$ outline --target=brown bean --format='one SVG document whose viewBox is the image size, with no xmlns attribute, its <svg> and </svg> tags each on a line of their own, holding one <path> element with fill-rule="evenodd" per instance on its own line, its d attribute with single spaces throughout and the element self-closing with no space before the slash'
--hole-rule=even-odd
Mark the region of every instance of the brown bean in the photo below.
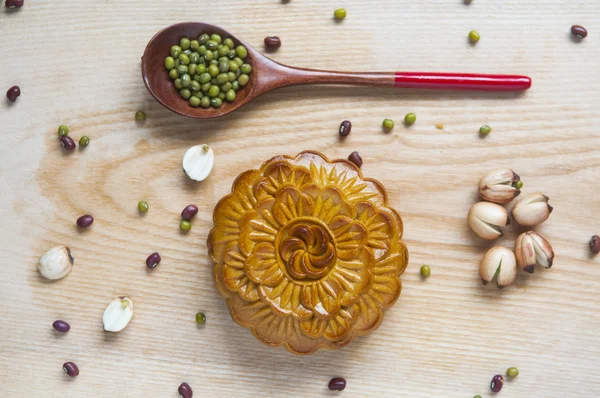
<svg viewBox="0 0 600 398">
<path fill-rule="evenodd" d="M 72 138 L 68 136 L 62 136 L 64 137 L 60 137 L 60 142 L 62 145 L 67 151 L 71 151 L 75 150 L 76 146 L 76 145 Z"/>
<path fill-rule="evenodd" d="M 587 37 L 588 33 L 586 29 L 582 26 L 578 25 L 573 25 L 571 28 L 571 33 L 575 36 L 582 39 L 586 37 Z"/>
<path fill-rule="evenodd" d="M 72 362 L 67 362 L 63 364 L 63 369 L 67 375 L 71 377 L 75 377 L 79 375 L 79 370 L 76 364 Z"/>
<path fill-rule="evenodd" d="M 596 254 L 600 253 L 600 236 L 596 235 L 595 235 L 593 236 L 592 236 L 589 242 L 589 246 L 592 253 Z"/>
<path fill-rule="evenodd" d="M 346 385 L 346 380 L 343 378 L 339 377 L 335 377 L 330 380 L 328 388 L 332 391 L 342 391 L 345 389 Z"/>
<path fill-rule="evenodd" d="M 94 220 L 93 216 L 87 214 L 78 218 L 76 222 L 78 227 L 82 228 L 86 228 L 90 226 L 91 226 L 94 221 Z"/>
<path fill-rule="evenodd" d="M 182 211 L 181 216 L 183 220 L 190 221 L 196 215 L 198 211 L 198 207 L 194 205 L 187 205 Z"/>
<path fill-rule="evenodd" d="M 277 36 L 267 36 L 269 37 L 265 37 L 264 42 L 265 46 L 269 49 L 273 50 L 277 49 L 282 46 L 280 45 L 282 44 L 280 38 Z"/>
<path fill-rule="evenodd" d="M 193 394 L 193 392 L 191 388 L 188 383 L 181 383 L 178 389 L 178 391 L 179 395 L 183 398 L 192 398 Z"/>
<path fill-rule="evenodd" d="M 8 89 L 6 95 L 9 101 L 14 103 L 17 99 L 20 96 L 21 92 L 19 87 L 15 85 Z"/>
<path fill-rule="evenodd" d="M 362 158 L 361 157 L 358 153 L 359 152 L 354 151 L 349 155 L 348 160 L 355 164 L 359 169 L 362 166 L 363 162 Z"/>
<path fill-rule="evenodd" d="M 153 269 L 154 268 L 160 263 L 161 259 L 161 257 L 159 253 L 157 252 L 155 252 L 148 256 L 148 258 L 146 260 L 146 264 L 149 269 Z"/>
<path fill-rule="evenodd" d="M 23 6 L 24 2 L 24 0 L 6 0 L 5 3 L 5 7 L 8 8 L 19 8 Z"/>
<path fill-rule="evenodd" d="M 350 121 L 346 120 L 345 120 L 340 124 L 339 131 L 340 136 L 344 137 L 349 135 L 351 131 L 352 125 Z"/>
</svg>

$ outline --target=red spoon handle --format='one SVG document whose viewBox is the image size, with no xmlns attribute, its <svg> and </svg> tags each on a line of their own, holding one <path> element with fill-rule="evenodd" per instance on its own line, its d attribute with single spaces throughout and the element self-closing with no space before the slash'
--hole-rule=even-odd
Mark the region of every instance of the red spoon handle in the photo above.
<svg viewBox="0 0 600 398">
<path fill-rule="evenodd" d="M 395 72 L 395 87 L 402 88 L 420 88 L 442 90 L 467 90 L 490 91 L 520 91 L 529 89 L 531 86 L 531 80 L 528 76 L 508 75 L 500 75 L 457 73 L 405 72 Z"/>
</svg>

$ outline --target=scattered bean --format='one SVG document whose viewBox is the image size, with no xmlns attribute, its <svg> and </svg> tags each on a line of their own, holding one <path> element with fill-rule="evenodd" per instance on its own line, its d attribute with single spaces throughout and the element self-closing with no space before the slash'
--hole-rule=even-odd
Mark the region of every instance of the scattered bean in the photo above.
<svg viewBox="0 0 600 398">
<path fill-rule="evenodd" d="M 490 386 L 491 391 L 495 393 L 500 392 L 503 386 L 504 381 L 504 377 L 501 375 L 495 375 L 492 380 Z"/>
<path fill-rule="evenodd" d="M 586 29 L 582 26 L 578 25 L 573 25 L 571 28 L 571 33 L 578 38 L 582 39 L 586 37 L 587 37 L 588 33 Z"/>
<path fill-rule="evenodd" d="M 147 202 L 143 201 L 139 201 L 141 202 L 138 202 L 138 208 L 139 212 L 144 213 L 148 211 L 149 210 L 149 206 Z"/>
<path fill-rule="evenodd" d="M 473 30 L 471 31 L 470 31 L 468 36 L 470 41 L 474 44 L 475 43 L 476 43 L 480 40 L 480 36 L 479 33 Z"/>
<path fill-rule="evenodd" d="M 59 137 L 67 136 L 69 132 L 69 130 L 68 126 L 64 125 L 60 125 L 58 129 L 58 133 Z"/>
<path fill-rule="evenodd" d="M 183 398 L 192 398 L 193 394 L 193 392 L 191 388 L 188 383 L 183 383 L 179 386 L 178 391 L 179 395 Z"/>
<path fill-rule="evenodd" d="M 198 211 L 198 207 L 194 205 L 187 205 L 182 211 L 181 216 L 183 220 L 190 221 L 196 215 Z"/>
<path fill-rule="evenodd" d="M 8 8 L 19 8 L 23 6 L 24 4 L 24 0 L 6 0 L 5 3 L 5 7 Z"/>
<path fill-rule="evenodd" d="M 409 113 L 405 115 L 404 121 L 406 125 L 411 125 L 415 123 L 417 118 L 415 113 Z"/>
<path fill-rule="evenodd" d="M 589 242 L 589 246 L 592 253 L 596 254 L 600 253 L 600 236 L 596 235 L 595 235 L 593 236 L 592 236 Z"/>
<path fill-rule="evenodd" d="M 492 130 L 492 128 L 488 125 L 484 125 L 480 127 L 479 131 L 480 135 L 485 136 L 489 134 Z"/>
<path fill-rule="evenodd" d="M 337 8 L 334 12 L 334 18 L 337 20 L 344 20 L 347 14 L 346 10 L 342 8 L 338 9 Z"/>
<path fill-rule="evenodd" d="M 153 269 L 154 268 L 160 263 L 161 259 L 161 257 L 159 253 L 157 252 L 155 252 L 148 256 L 148 258 L 146 260 L 146 264 L 149 269 Z"/>
<path fill-rule="evenodd" d="M 79 375 L 79 370 L 76 364 L 72 362 L 67 362 L 63 364 L 63 369 L 66 374 L 71 377 L 75 377 Z"/>
<path fill-rule="evenodd" d="M 524 184 L 522 180 L 519 180 L 514 183 L 514 187 L 519 190 L 522 188 Z"/>
<path fill-rule="evenodd" d="M 57 331 L 63 333 L 65 333 L 69 331 L 70 330 L 70 326 L 68 323 L 61 320 L 56 320 L 53 324 L 53 328 Z"/>
<path fill-rule="evenodd" d="M 430 267 L 426 265 L 422 265 L 420 269 L 420 274 L 424 277 L 429 277 L 431 272 L 430 269 Z"/>
<path fill-rule="evenodd" d="M 328 386 L 329 390 L 334 391 L 342 391 L 345 389 L 346 385 L 346 381 L 344 378 L 340 377 L 336 377 L 331 379 Z"/>
<path fill-rule="evenodd" d="M 517 377 L 519 374 L 519 372 L 517 368 L 515 367 L 511 367 L 507 369 L 506 373 L 508 377 L 513 378 Z"/>
<path fill-rule="evenodd" d="M 72 138 L 68 136 L 64 136 L 60 138 L 60 142 L 64 148 L 68 151 L 72 151 L 75 150 L 76 146 L 76 145 Z"/>
<path fill-rule="evenodd" d="M 205 324 L 206 320 L 206 317 L 204 313 L 202 312 L 198 312 L 195 317 L 197 325 L 198 324 Z"/>
<path fill-rule="evenodd" d="M 19 86 L 17 86 L 15 85 L 8 89 L 6 95 L 9 101 L 14 103 L 20 95 L 21 93 Z"/>
<path fill-rule="evenodd" d="M 437 123 L 435 126 L 436 128 L 442 130 L 440 129 L 444 129 L 444 125 L 441 123 Z"/>
<path fill-rule="evenodd" d="M 277 36 L 269 36 L 264 38 L 264 43 L 268 50 L 269 49 L 273 50 L 277 49 L 282 46 L 280 45 L 282 44 L 280 38 Z"/>
<path fill-rule="evenodd" d="M 382 125 L 384 129 L 384 130 L 389 131 L 393 129 L 395 125 L 394 121 L 391 119 L 386 119 L 388 118 L 384 119 Z"/>
<path fill-rule="evenodd" d="M 181 220 L 180 225 L 180 230 L 183 231 L 187 232 L 188 231 L 191 229 L 191 224 L 189 221 L 185 220 Z"/>
<path fill-rule="evenodd" d="M 356 150 L 349 155 L 348 160 L 355 164 L 359 169 L 362 166 L 363 162 L 362 158 L 361 157 Z"/>
<path fill-rule="evenodd" d="M 82 216 L 77 219 L 77 226 L 81 228 L 86 228 L 90 226 L 91 226 L 94 221 L 94 217 L 88 214 Z"/>
<path fill-rule="evenodd" d="M 479 395 L 477 395 L 472 398 L 483 398 Z"/>
<path fill-rule="evenodd" d="M 83 148 L 87 147 L 89 145 L 90 139 L 90 138 L 86 136 L 82 136 L 79 141 L 79 146 Z"/>
<path fill-rule="evenodd" d="M 140 121 L 142 121 L 146 119 L 146 115 L 145 112 L 141 111 L 137 111 L 135 114 L 135 120 Z"/>
<path fill-rule="evenodd" d="M 344 137 L 349 135 L 351 131 L 352 125 L 350 121 L 346 120 L 344 120 L 340 125 L 339 130 L 339 134 Z"/>
</svg>

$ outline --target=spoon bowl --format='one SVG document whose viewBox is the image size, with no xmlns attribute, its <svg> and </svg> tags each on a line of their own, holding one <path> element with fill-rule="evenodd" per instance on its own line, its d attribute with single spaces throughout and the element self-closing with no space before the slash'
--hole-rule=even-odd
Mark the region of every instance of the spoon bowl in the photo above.
<svg viewBox="0 0 600 398">
<path fill-rule="evenodd" d="M 525 76 L 458 73 L 414 72 L 339 72 L 290 67 L 271 60 L 234 35 L 217 26 L 199 22 L 184 22 L 169 26 L 156 33 L 147 45 L 142 58 L 142 76 L 146 87 L 159 103 L 177 114 L 198 119 L 209 119 L 219 117 L 234 111 L 264 93 L 286 86 L 312 84 L 334 84 L 376 86 L 403 88 L 421 88 L 443 90 L 514 91 L 522 91 L 531 87 L 531 79 Z M 236 46 L 243 45 L 247 50 L 248 55 L 244 61 L 252 66 L 252 70 L 247 85 L 239 89 L 233 102 L 223 101 L 221 108 L 194 108 L 181 96 L 169 77 L 164 65 L 165 58 L 170 55 L 171 46 L 179 43 L 180 39 L 184 37 L 194 38 L 203 33 L 216 33 L 225 38 L 231 38 Z"/>
</svg>

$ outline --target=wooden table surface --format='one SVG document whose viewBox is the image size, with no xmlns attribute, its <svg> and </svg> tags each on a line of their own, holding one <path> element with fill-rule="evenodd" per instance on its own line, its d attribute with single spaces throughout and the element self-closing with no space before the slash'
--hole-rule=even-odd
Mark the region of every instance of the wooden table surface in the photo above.
<svg viewBox="0 0 600 398">
<path fill-rule="evenodd" d="M 349 381 L 342 397 L 489 397 L 491 376 L 516 365 L 522 373 L 503 387 L 502 397 L 600 397 L 600 293 L 600 258 L 592 259 L 587 244 L 591 235 L 599 233 L 600 113 L 600 11 L 596 0 L 484 1 L 439 1 L 279 0 L 161 1 L 28 0 L 19 12 L 0 11 L 0 89 L 19 84 L 23 93 L 15 105 L 0 100 L 0 220 L 0 396 L 5 397 L 176 397 L 177 385 L 186 380 L 201 397 L 328 397 L 328 379 L 341 375 Z M 206 245 L 214 207 L 240 173 L 279 153 L 293 155 L 305 149 L 319 150 L 331 158 L 345 157 L 357 149 L 364 159 L 363 174 L 380 180 L 389 190 L 390 203 L 403 217 L 410 262 L 403 276 L 404 291 L 378 330 L 343 349 L 299 357 L 261 344 L 248 331 L 234 324 L 214 287 Z M 225 118 L 204 122 L 183 118 L 161 107 L 148 93 L 140 77 L 140 56 L 153 33 L 172 23 L 188 20 L 205 21 L 227 28 L 261 50 L 264 36 L 278 34 L 284 45 L 271 57 L 292 65 L 354 71 L 447 71 L 527 74 L 533 78 L 533 88 L 524 95 L 438 92 L 348 87 L 299 87 L 268 94 Z M 479 283 L 478 264 L 489 244 L 470 233 L 465 216 L 476 199 L 476 185 L 483 172 L 502 166 L 513 168 L 525 180 L 524 192 L 544 191 L 556 210 L 538 230 L 550 240 L 556 253 L 555 266 L 529 275 L 519 272 L 515 284 L 503 291 Z M 57 243 L 71 246 L 76 261 L 72 274 L 55 284 L 43 281 L 36 270 L 37 259 Z M 185 149 L 202 142 L 213 146 L 217 161 L 207 181 L 193 184 L 180 170 Z M 101 315 L 112 297 L 126 294 L 135 300 L 135 316 L 125 331 L 110 335 L 102 331 Z M 72 137 L 90 136 L 90 147 L 66 155 L 57 141 L 56 128 L 68 124 Z M 178 226 L 180 209 L 191 202 L 201 208 L 188 235 L 179 234 Z M 88 212 L 97 218 L 90 230 L 78 232 L 74 220 Z M 82 374 L 69 380 L 60 369 L 64 361 L 76 361 Z M 590 36 L 579 43 L 568 32 L 574 22 L 587 27 Z M 143 263 L 149 253 L 160 250 L 163 261 L 150 273 Z M 341 142 L 336 129 L 344 118 L 353 122 L 352 134 Z M 59 318 L 73 326 L 69 334 L 57 336 L 50 325 Z M 399 123 L 407 112 L 415 112 L 419 120 L 409 129 Z M 332 20 L 333 9 L 344 6 L 349 16 L 339 24 Z M 382 133 L 381 120 L 387 117 L 397 120 L 393 133 Z M 477 29 L 483 38 L 475 47 L 466 43 L 469 30 Z M 511 228 L 498 243 L 512 247 L 518 229 Z M 208 316 L 205 327 L 196 326 L 193 315 L 202 309 Z M 429 264 L 433 274 L 425 282 L 418 276 L 421 264 Z M 482 124 L 490 124 L 494 131 L 484 140 L 476 133 Z M 140 218 L 135 205 L 145 198 L 151 210 Z M 140 126 L 132 119 L 136 110 L 144 110 L 149 118 Z"/>
</svg>

